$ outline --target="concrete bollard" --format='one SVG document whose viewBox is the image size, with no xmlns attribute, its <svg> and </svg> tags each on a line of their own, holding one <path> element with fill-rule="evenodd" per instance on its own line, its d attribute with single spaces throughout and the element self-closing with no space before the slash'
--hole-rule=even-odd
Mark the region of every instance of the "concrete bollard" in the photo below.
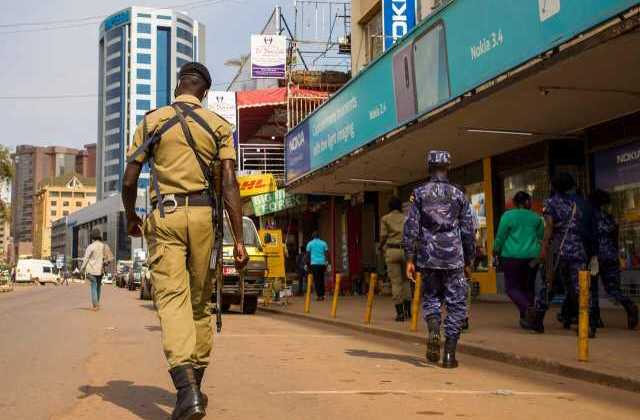
<svg viewBox="0 0 640 420">
<path fill-rule="evenodd" d="M 375 293 L 375 289 L 377 282 L 377 273 L 371 273 L 369 277 L 369 288 L 367 298 L 367 302 L 364 320 L 365 323 L 370 324 L 372 317 L 372 311 Z"/>
<path fill-rule="evenodd" d="M 421 289 L 422 281 L 422 273 L 416 273 L 415 276 L 416 277 L 414 294 L 412 302 L 412 315 L 410 327 L 410 331 L 415 332 L 417 331 L 417 327 L 420 310 Z"/>
<path fill-rule="evenodd" d="M 305 313 L 310 313 L 311 297 L 311 291 L 313 283 L 313 276 L 312 274 L 308 274 L 307 279 L 307 285 L 305 297 L 304 312 Z"/>
<path fill-rule="evenodd" d="M 332 318 L 336 318 L 337 312 L 338 297 L 340 292 L 340 286 L 342 274 L 338 273 L 336 275 L 334 288 L 332 304 L 331 313 Z"/>
<path fill-rule="evenodd" d="M 590 281 L 590 272 L 586 271 L 579 271 L 579 314 L 578 337 L 578 361 L 583 362 L 588 362 L 589 352 L 589 303 Z"/>
</svg>

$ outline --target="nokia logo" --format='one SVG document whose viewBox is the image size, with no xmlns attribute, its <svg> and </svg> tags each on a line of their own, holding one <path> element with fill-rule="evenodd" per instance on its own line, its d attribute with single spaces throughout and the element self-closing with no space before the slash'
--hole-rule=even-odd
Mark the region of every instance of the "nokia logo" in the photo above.
<svg viewBox="0 0 640 420">
<path fill-rule="evenodd" d="M 392 35 L 394 44 L 399 38 L 404 36 L 408 33 L 409 29 L 408 16 L 407 17 L 408 11 L 407 0 L 392 0 Z"/>
<path fill-rule="evenodd" d="M 302 146 L 304 145 L 305 141 L 304 133 L 301 132 L 293 137 L 288 143 L 288 148 L 290 152 L 294 152 Z"/>
</svg>

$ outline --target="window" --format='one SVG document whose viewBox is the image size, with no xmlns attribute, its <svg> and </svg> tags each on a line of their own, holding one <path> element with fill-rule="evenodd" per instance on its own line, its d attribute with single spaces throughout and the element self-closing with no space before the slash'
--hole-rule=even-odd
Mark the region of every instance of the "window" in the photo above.
<svg viewBox="0 0 640 420">
<path fill-rule="evenodd" d="M 151 78 L 151 70 L 149 69 L 137 69 L 137 78 L 139 79 L 150 80 Z"/>
<path fill-rule="evenodd" d="M 76 201 L 76 207 L 80 207 L 82 206 L 82 202 L 80 201 Z"/>
<path fill-rule="evenodd" d="M 42 269 L 43 269 L 43 273 L 50 273 L 52 272 L 52 268 L 47 266 L 43 266 Z"/>
<path fill-rule="evenodd" d="M 177 35 L 178 38 L 182 39 L 191 43 L 193 42 L 193 37 L 192 33 L 182 28 L 178 27 L 177 27 L 176 31 Z"/>
<path fill-rule="evenodd" d="M 106 107 L 106 115 L 116 114 L 117 112 L 119 115 L 121 105 L 119 104 L 121 103 L 115 103 Z"/>
<path fill-rule="evenodd" d="M 51 206 L 57 206 L 57 201 L 51 201 Z"/>
<path fill-rule="evenodd" d="M 50 192 L 49 195 L 52 197 L 59 197 L 59 192 L 53 191 L 54 192 Z"/>
<path fill-rule="evenodd" d="M 119 175 L 119 165 L 117 164 L 113 165 L 110 165 L 105 168 L 105 176 Z"/>
<path fill-rule="evenodd" d="M 532 210 L 541 214 L 544 200 L 549 197 L 550 193 L 549 186 L 550 182 L 547 171 L 543 166 L 538 168 L 526 170 L 504 177 L 503 184 L 504 210 L 508 210 L 514 207 L 512 200 L 516 193 L 520 191 L 526 192 L 532 196 Z"/>
<path fill-rule="evenodd" d="M 121 42 L 117 42 L 107 47 L 107 57 L 115 53 L 120 51 L 122 47 L 122 43 Z"/>
<path fill-rule="evenodd" d="M 151 18 L 151 14 L 143 13 L 139 13 L 138 12 L 137 17 L 144 18 Z"/>
<path fill-rule="evenodd" d="M 106 145 L 108 146 L 116 144 L 120 144 L 120 136 L 119 131 L 118 133 L 109 135 L 110 136 L 106 136 Z"/>
<path fill-rule="evenodd" d="M 117 87 L 106 92 L 106 99 L 109 100 L 119 97 L 120 97 L 120 89 L 121 88 Z"/>
<path fill-rule="evenodd" d="M 170 104 L 170 97 L 171 83 L 169 75 L 171 67 L 171 30 L 168 28 L 158 28 L 157 35 L 156 72 L 156 106 L 160 107 Z"/>
<path fill-rule="evenodd" d="M 69 211 L 63 211 L 63 216 L 68 216 L 69 215 Z"/>
<path fill-rule="evenodd" d="M 120 66 L 121 61 L 121 57 L 116 57 L 107 61 L 106 68 L 106 70 L 107 72 L 111 70 Z"/>
<path fill-rule="evenodd" d="M 62 192 L 61 195 L 63 197 L 72 197 L 72 192 Z M 68 205 L 68 203 L 67 201 L 66 204 L 63 205 Z"/>
<path fill-rule="evenodd" d="M 414 47 L 414 60 L 418 108 L 418 112 L 426 112 L 449 98 L 450 94 L 444 25 L 441 23 L 435 26 L 415 42 Z"/>
<path fill-rule="evenodd" d="M 151 109 L 151 101 L 149 100 L 140 100 L 140 99 L 136 101 L 136 109 L 145 111 Z"/>
<path fill-rule="evenodd" d="M 104 191 L 110 192 L 112 191 L 116 191 L 118 188 L 118 181 L 110 181 L 104 183 Z"/>
<path fill-rule="evenodd" d="M 178 22 L 189 27 L 193 26 L 192 25 L 192 23 L 186 20 L 181 18 L 177 18 L 177 22 Z"/>
<path fill-rule="evenodd" d="M 96 193 L 92 192 L 88 192 L 87 194 L 86 192 L 86 197 L 96 197 Z"/>
<path fill-rule="evenodd" d="M 151 32 L 151 25 L 147 23 L 138 23 L 137 26 L 137 32 L 140 33 L 145 33 L 150 34 Z"/>
<path fill-rule="evenodd" d="M 120 158 L 120 149 L 118 148 L 119 149 L 114 149 L 110 150 L 105 153 L 105 159 L 106 161 L 118 159 Z"/>
<path fill-rule="evenodd" d="M 136 87 L 136 93 L 142 95 L 147 95 L 151 94 L 151 87 L 150 85 L 142 84 L 137 84 Z"/>
<path fill-rule="evenodd" d="M 151 55 L 149 54 L 137 54 L 137 62 L 140 64 L 151 64 Z"/>
<path fill-rule="evenodd" d="M 178 42 L 177 45 L 177 51 L 190 57 L 194 56 L 193 55 L 193 50 L 191 46 L 188 46 L 182 43 Z"/>
<path fill-rule="evenodd" d="M 188 63 L 189 61 L 178 57 L 177 60 L 177 66 L 179 70 L 183 65 L 184 65 Z"/>
<path fill-rule="evenodd" d="M 137 48 L 146 49 L 150 49 L 151 47 L 151 39 L 147 38 L 138 38 L 137 41 Z"/>
<path fill-rule="evenodd" d="M 68 207 L 69 205 L 69 201 L 64 201 L 63 204 L 64 207 Z"/>
<path fill-rule="evenodd" d="M 367 22 L 364 25 L 364 29 L 366 44 L 366 57 L 368 63 L 374 60 L 383 53 L 384 47 L 384 38 L 382 26 L 382 14 L 380 10 Z"/>
<path fill-rule="evenodd" d="M 136 125 L 140 124 L 142 121 L 144 117 L 144 115 L 136 115 Z"/>
<path fill-rule="evenodd" d="M 168 20 L 170 20 L 172 19 L 171 16 L 160 15 L 156 17 L 159 19 Z"/>
<path fill-rule="evenodd" d="M 106 122 L 105 126 L 105 130 L 110 130 L 115 129 L 120 127 L 120 121 L 117 117 L 116 119 L 113 119 Z"/>
<path fill-rule="evenodd" d="M 53 217 L 57 216 L 57 211 L 55 210 L 51 210 L 51 216 L 55 216 Z"/>
<path fill-rule="evenodd" d="M 108 86 L 112 84 L 120 81 L 120 73 L 114 73 L 107 76 L 106 81 L 106 85 Z"/>
</svg>

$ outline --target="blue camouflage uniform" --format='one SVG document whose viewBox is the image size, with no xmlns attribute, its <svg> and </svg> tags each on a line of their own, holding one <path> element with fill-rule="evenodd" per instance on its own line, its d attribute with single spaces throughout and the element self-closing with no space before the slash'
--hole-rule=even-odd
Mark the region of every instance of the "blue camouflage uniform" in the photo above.
<svg viewBox="0 0 640 420">
<path fill-rule="evenodd" d="M 589 259 L 595 254 L 595 235 L 592 210 L 590 205 L 585 199 L 575 193 L 557 193 L 544 202 L 543 215 L 552 219 L 553 227 L 550 251 L 554 256 L 556 279 L 563 282 L 568 306 L 572 312 L 562 316 L 577 316 L 577 300 L 579 293 L 579 271 L 586 269 Z M 536 310 L 545 312 L 548 308 L 549 302 L 549 291 L 545 282 L 538 285 L 536 304 Z M 591 306 L 592 310 L 594 306 L 593 300 Z"/>
<path fill-rule="evenodd" d="M 468 286 L 464 273 L 464 266 L 472 264 L 475 254 L 475 246 L 474 223 L 470 205 L 462 191 L 450 184 L 445 177 L 432 176 L 425 184 L 415 189 L 411 197 L 411 205 L 404 229 L 403 244 L 407 258 L 413 261 L 423 276 L 422 296 L 423 300 L 422 305 L 425 321 L 435 318 L 440 325 L 442 301 L 448 310 L 445 322 L 445 337 L 457 339 L 461 333 L 462 324 L 467 316 L 467 306 L 466 299 Z M 432 152 L 429 156 L 429 164 L 447 164 L 450 158 L 447 152 Z"/>
<path fill-rule="evenodd" d="M 618 258 L 619 253 L 618 238 L 618 226 L 612 216 L 597 208 L 594 212 L 595 226 L 597 234 L 597 254 L 599 262 L 600 278 L 607 294 L 623 306 L 626 306 L 632 303 L 629 297 L 625 296 L 620 289 L 620 264 Z M 598 307 L 598 290 L 596 286 L 591 290 L 595 293 L 594 302 Z"/>
</svg>

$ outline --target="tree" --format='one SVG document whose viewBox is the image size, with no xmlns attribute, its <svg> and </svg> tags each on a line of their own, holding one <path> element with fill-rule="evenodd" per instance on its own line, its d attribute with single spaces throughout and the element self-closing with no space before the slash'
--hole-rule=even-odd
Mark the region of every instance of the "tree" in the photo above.
<svg viewBox="0 0 640 420">
<path fill-rule="evenodd" d="M 10 152 L 8 148 L 0 144 L 0 184 L 8 182 L 12 179 L 13 175 L 13 165 L 11 159 Z M 5 213 L 5 217 L 7 212 L 7 208 L 4 202 L 0 198 L 0 212 Z"/>
</svg>

